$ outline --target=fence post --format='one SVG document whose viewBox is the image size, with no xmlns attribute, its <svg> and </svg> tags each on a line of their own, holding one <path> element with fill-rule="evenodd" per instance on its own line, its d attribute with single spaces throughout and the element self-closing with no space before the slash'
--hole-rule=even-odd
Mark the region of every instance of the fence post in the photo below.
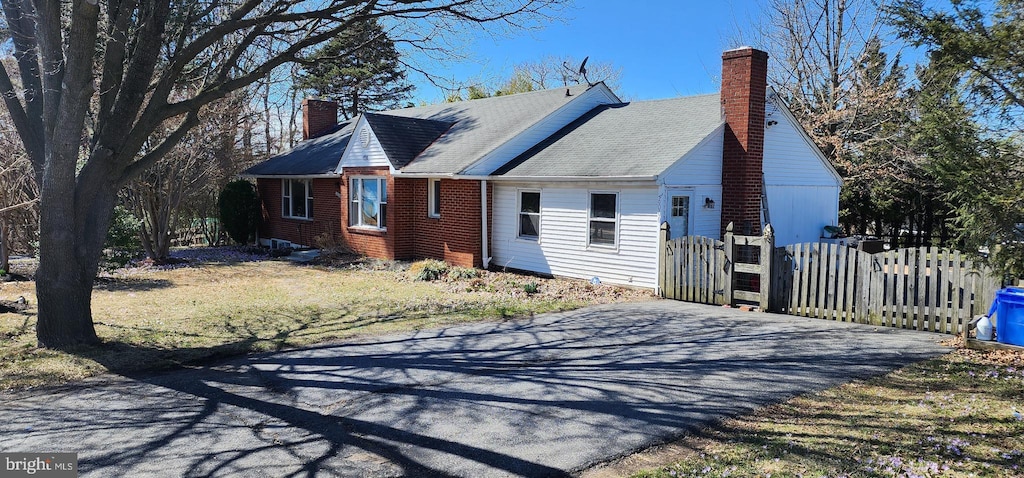
<svg viewBox="0 0 1024 478">
<path fill-rule="evenodd" d="M 734 250 L 735 240 L 733 232 L 735 225 L 731 222 L 727 225 L 725 234 L 723 238 L 724 242 L 725 263 L 723 264 L 724 286 L 724 293 L 725 305 L 733 306 L 733 286 L 734 254 Z"/>
<path fill-rule="evenodd" d="M 768 312 L 770 304 L 772 269 L 772 261 L 774 250 L 774 232 L 771 224 L 766 224 L 764 231 L 764 240 L 760 248 L 760 268 L 761 270 L 759 307 L 762 312 Z"/>
<path fill-rule="evenodd" d="M 670 235 L 670 226 L 667 221 L 660 224 L 659 245 L 659 268 L 658 289 L 656 293 L 665 299 L 666 295 L 665 290 L 668 283 L 667 263 L 670 259 L 668 253 L 668 242 Z"/>
</svg>

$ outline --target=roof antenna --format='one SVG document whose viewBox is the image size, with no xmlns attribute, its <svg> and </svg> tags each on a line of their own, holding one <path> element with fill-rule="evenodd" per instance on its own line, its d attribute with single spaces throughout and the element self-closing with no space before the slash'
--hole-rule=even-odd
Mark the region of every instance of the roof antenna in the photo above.
<svg viewBox="0 0 1024 478">
<path fill-rule="evenodd" d="M 563 68 L 569 72 L 568 74 L 572 76 L 574 81 L 578 84 L 579 82 L 579 78 L 582 77 L 589 87 L 594 86 L 587 77 L 586 65 L 589 59 L 589 56 L 586 56 L 577 69 L 571 68 L 567 62 L 563 62 Z M 567 76 L 566 78 L 566 84 L 567 82 Z"/>
<path fill-rule="evenodd" d="M 583 77 L 584 81 L 586 81 L 588 87 L 594 86 L 589 80 L 586 75 L 587 71 L 585 67 L 588 60 L 589 60 L 589 56 L 586 56 L 582 62 L 578 70 L 578 74 Z"/>
</svg>

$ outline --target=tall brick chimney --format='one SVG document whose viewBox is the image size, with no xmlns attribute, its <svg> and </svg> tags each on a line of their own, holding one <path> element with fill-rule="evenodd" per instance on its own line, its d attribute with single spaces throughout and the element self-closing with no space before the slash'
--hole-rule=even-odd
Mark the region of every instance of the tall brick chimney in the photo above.
<svg viewBox="0 0 1024 478">
<path fill-rule="evenodd" d="M 304 99 L 302 102 L 303 118 L 303 140 L 317 137 L 330 128 L 338 124 L 338 104 L 334 101 L 311 99 Z"/>
<path fill-rule="evenodd" d="M 767 53 L 750 47 L 743 47 L 722 53 L 721 101 L 726 125 L 723 151 L 721 228 L 723 236 L 728 223 L 734 223 L 734 232 L 741 234 L 761 234 L 762 165 L 763 161 L 765 117 L 765 101 L 767 82 Z"/>
</svg>

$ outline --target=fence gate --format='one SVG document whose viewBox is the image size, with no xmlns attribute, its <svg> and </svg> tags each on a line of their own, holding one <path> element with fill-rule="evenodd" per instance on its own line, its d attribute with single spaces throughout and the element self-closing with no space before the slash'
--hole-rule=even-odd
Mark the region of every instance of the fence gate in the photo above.
<svg viewBox="0 0 1024 478">
<path fill-rule="evenodd" d="M 742 236 L 733 234 L 733 223 L 727 226 L 724 238 L 724 246 L 728 268 L 732 270 L 731 280 L 726 282 L 725 296 L 731 306 L 738 300 L 757 304 L 762 311 L 768 312 L 771 287 L 771 264 L 774 248 L 774 239 L 773 230 L 771 224 L 765 225 L 763 236 Z"/>
<path fill-rule="evenodd" d="M 727 265 L 724 243 L 716 239 L 700 236 L 685 236 L 670 240 L 670 225 L 666 222 L 661 225 L 660 290 L 662 296 L 670 299 L 707 304 L 720 305 L 726 303 L 725 296 L 726 285 L 731 274 Z"/>
<path fill-rule="evenodd" d="M 661 227 L 662 254 L 661 258 L 660 285 L 661 294 L 664 298 L 716 305 L 733 304 L 738 300 L 757 304 L 763 310 L 767 310 L 771 285 L 770 272 L 770 261 L 774 243 L 771 226 L 766 226 L 764 236 L 739 236 L 732 233 L 732 223 L 727 227 L 724 241 L 702 236 L 687 236 L 671 239 L 669 223 L 663 223 Z"/>
</svg>

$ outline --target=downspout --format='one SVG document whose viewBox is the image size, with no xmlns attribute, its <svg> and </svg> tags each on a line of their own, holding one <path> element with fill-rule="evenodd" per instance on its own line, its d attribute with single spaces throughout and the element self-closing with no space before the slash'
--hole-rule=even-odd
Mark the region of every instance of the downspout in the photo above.
<svg viewBox="0 0 1024 478">
<path fill-rule="evenodd" d="M 484 269 L 488 269 L 491 259 L 489 252 L 488 213 L 487 186 L 488 185 L 487 180 L 481 180 L 481 239 L 482 265 Z"/>
</svg>

